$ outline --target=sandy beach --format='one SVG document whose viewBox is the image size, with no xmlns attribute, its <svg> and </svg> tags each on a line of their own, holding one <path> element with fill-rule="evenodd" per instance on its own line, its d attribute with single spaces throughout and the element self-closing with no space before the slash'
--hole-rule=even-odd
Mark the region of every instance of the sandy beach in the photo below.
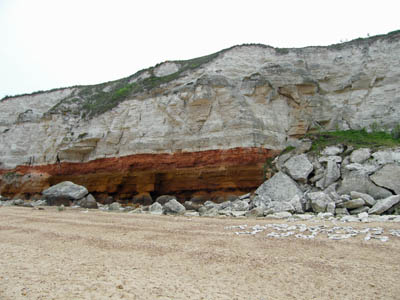
<svg viewBox="0 0 400 300">
<path fill-rule="evenodd" d="M 122 213 L 112 213 L 93 210 L 88 211 L 68 209 L 59 213 L 56 208 L 47 207 L 43 210 L 17 207 L 0 207 L 0 300 L 21 299 L 231 299 L 269 300 L 279 299 L 400 299 L 400 250 L 400 237 L 391 237 L 387 243 L 376 240 L 365 241 L 360 237 L 337 241 L 331 240 L 321 235 L 313 240 L 305 240 L 292 237 L 281 239 L 267 237 L 265 233 L 253 235 L 236 235 L 234 230 L 227 230 L 227 226 L 246 224 L 250 225 L 288 222 L 286 220 L 211 218 L 141 215 Z M 359 228 L 381 226 L 386 231 L 390 229 L 400 229 L 400 223 L 358 223 L 349 225 Z M 294 224 L 307 222 L 298 220 Z M 330 224 L 329 220 L 320 222 Z"/>
</svg>

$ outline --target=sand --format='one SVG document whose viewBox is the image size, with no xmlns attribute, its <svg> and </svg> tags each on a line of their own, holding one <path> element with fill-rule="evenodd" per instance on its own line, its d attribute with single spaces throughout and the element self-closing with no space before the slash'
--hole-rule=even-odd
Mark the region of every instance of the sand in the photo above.
<svg viewBox="0 0 400 300">
<path fill-rule="evenodd" d="M 338 241 L 330 240 L 322 235 L 313 240 L 303 240 L 292 237 L 280 239 L 266 237 L 266 232 L 255 235 L 235 235 L 234 230 L 226 230 L 226 226 L 243 224 L 260 225 L 287 221 L 255 219 L 208 218 L 140 215 L 123 213 L 111 213 L 93 210 L 86 213 L 70 209 L 60 212 L 53 208 L 43 210 L 15 207 L 0 207 L 0 299 L 177 299 L 248 299 L 252 300 L 291 299 L 400 299 L 400 238 L 392 236 L 386 244 L 378 240 L 365 241 L 360 237 Z M 387 230 L 400 228 L 400 223 L 350 224 L 358 228 L 380 226 Z"/>
</svg>

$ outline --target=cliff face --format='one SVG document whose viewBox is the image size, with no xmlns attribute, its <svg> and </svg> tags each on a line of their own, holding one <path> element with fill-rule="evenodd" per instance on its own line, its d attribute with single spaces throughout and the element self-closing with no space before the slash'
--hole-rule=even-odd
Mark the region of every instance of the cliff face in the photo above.
<svg viewBox="0 0 400 300">
<path fill-rule="evenodd" d="M 255 189 L 265 177 L 266 160 L 310 130 L 349 129 L 365 128 L 374 123 L 391 128 L 398 123 L 400 111 L 400 32 L 326 47 L 310 47 L 298 49 L 277 49 L 261 45 L 237 46 L 206 57 L 189 61 L 167 62 L 118 81 L 87 87 L 74 87 L 4 99 L 0 103 L 0 192 L 6 195 L 24 194 L 33 195 L 49 185 L 67 179 L 86 186 L 94 194 L 110 194 L 127 199 L 142 193 L 157 195 L 163 193 L 178 193 L 183 197 L 201 192 L 238 193 Z"/>
</svg>

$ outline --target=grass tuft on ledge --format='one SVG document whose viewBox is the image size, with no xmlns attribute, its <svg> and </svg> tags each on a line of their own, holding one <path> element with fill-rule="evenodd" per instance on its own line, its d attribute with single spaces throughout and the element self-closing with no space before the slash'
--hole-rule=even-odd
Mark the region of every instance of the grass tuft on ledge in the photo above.
<svg viewBox="0 0 400 300">
<path fill-rule="evenodd" d="M 396 136 L 395 132 L 390 133 L 382 131 L 376 131 L 368 132 L 364 129 L 359 130 L 334 131 L 330 132 L 322 132 L 314 134 L 307 134 L 306 137 L 310 138 L 313 142 L 311 150 L 314 151 L 319 151 L 328 146 L 334 145 L 341 144 L 354 147 L 355 149 L 362 148 L 366 148 L 377 149 L 383 147 L 396 147 L 400 146 L 400 138 Z"/>
</svg>

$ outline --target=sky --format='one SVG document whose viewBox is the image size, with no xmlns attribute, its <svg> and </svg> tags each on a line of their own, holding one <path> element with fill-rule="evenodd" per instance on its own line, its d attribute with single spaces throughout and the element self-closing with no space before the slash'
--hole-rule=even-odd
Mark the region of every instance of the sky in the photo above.
<svg viewBox="0 0 400 300">
<path fill-rule="evenodd" d="M 166 60 L 184 60 L 210 54 L 231 46 L 246 43 L 259 43 L 282 48 L 327 45 L 370 35 L 383 34 L 400 29 L 399 2 L 387 0 L 374 1 L 340 0 L 331 1 L 297 0 L 245 0 L 241 1 L 209 0 L 196 1 L 192 0 L 130 0 L 0 0 L 0 97 L 68 86 L 94 84 L 122 78 Z"/>
</svg>

